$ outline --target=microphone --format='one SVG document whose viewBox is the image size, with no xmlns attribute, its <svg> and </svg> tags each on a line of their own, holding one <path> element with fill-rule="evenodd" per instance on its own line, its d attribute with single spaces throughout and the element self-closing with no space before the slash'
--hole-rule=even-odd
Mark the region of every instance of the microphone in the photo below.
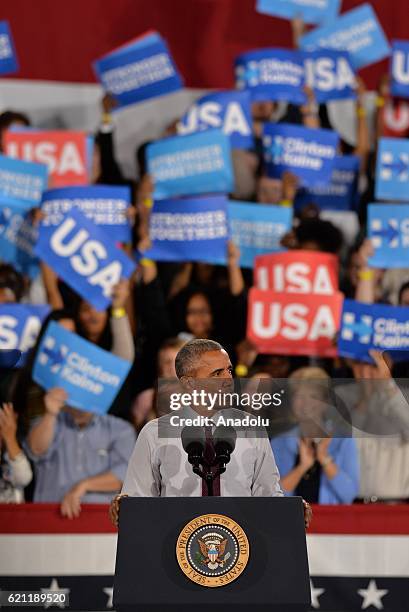
<svg viewBox="0 0 409 612">
<path fill-rule="evenodd" d="M 205 448 L 205 433 L 202 427 L 195 426 L 185 426 L 181 433 L 181 439 L 183 448 L 188 455 L 188 461 L 197 469 L 203 461 L 203 456 Z"/>
<path fill-rule="evenodd" d="M 221 473 L 225 471 L 226 464 L 229 463 L 231 454 L 234 452 L 237 438 L 237 431 L 231 426 L 221 425 L 215 429 L 214 436 L 213 435 L 216 460 L 220 467 Z"/>
</svg>

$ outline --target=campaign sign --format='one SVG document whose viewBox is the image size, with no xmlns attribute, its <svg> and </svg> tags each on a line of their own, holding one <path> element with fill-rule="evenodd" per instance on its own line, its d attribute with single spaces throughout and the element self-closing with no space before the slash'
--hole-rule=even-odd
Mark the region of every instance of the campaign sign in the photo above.
<svg viewBox="0 0 409 612">
<path fill-rule="evenodd" d="M 182 118 L 177 127 L 178 133 L 183 135 L 214 128 L 220 128 L 230 139 L 232 148 L 239 148 L 248 149 L 254 146 L 252 131 L 251 100 L 250 92 L 227 91 L 208 95 L 199 99 L 195 103 Z"/>
<path fill-rule="evenodd" d="M 382 137 L 404 138 L 409 135 L 409 101 L 397 98 L 390 98 L 385 101 L 384 106 L 378 109 L 380 121 L 383 127 L 382 132 Z"/>
<path fill-rule="evenodd" d="M 272 178 L 281 178 L 283 172 L 288 170 L 298 176 L 303 185 L 312 185 L 330 181 L 339 140 L 338 136 L 335 131 L 324 129 L 312 129 L 288 124 L 264 123 L 263 139 L 264 159 L 268 176 Z"/>
<path fill-rule="evenodd" d="M 73 208 L 77 208 L 103 230 L 108 231 L 111 238 L 119 242 L 131 242 L 131 225 L 127 213 L 131 199 L 130 187 L 124 186 L 91 185 L 93 186 L 79 186 L 48 190 L 44 193 L 41 206 L 44 216 L 43 225 L 56 227 L 60 224 L 64 214 Z"/>
<path fill-rule="evenodd" d="M 345 211 L 355 209 L 357 202 L 357 191 L 358 175 L 360 160 L 358 156 L 349 155 L 341 156 L 337 155 L 334 159 L 334 164 L 330 182 L 321 184 L 317 184 L 308 188 L 302 188 L 298 190 L 294 204 L 295 210 L 300 210 L 305 206 L 312 203 L 316 205 L 322 210 L 339 210 Z"/>
<path fill-rule="evenodd" d="M 50 311 L 49 305 L 33 305 L 16 303 L 8 304 L 0 304 L 0 350 L 11 350 L 16 349 L 21 351 L 22 355 L 16 365 L 16 367 L 22 367 L 25 363 L 28 351 L 34 346 L 41 328 L 43 321 Z"/>
<path fill-rule="evenodd" d="M 19 68 L 14 44 L 8 21 L 0 21 L 0 73 L 1 75 L 17 72 Z"/>
<path fill-rule="evenodd" d="M 179 136 L 163 139 L 148 145 L 146 153 L 148 172 L 154 181 L 154 199 L 163 199 L 185 195 L 194 195 L 202 193 L 227 193 L 233 190 L 234 178 L 231 157 L 230 139 L 221 130 L 213 129 L 207 131 L 183 136 Z"/>
<path fill-rule="evenodd" d="M 367 235 L 370 239 L 374 248 L 374 256 L 369 259 L 369 263 L 372 267 L 379 268 L 399 268 L 406 267 L 408 262 L 409 246 L 409 204 L 400 204 L 396 205 L 388 204 L 371 204 L 368 208 Z"/>
<path fill-rule="evenodd" d="M 86 132 L 62 131 L 44 131 L 18 128 L 9 130 L 4 134 L 4 149 L 7 155 L 14 158 L 45 164 L 48 168 L 50 180 L 49 187 L 62 187 L 72 185 L 88 185 L 91 160 L 90 139 Z"/>
<path fill-rule="evenodd" d="M 249 293 L 247 332 L 247 338 L 254 343 L 259 353 L 332 357 L 338 354 L 334 341 L 338 329 L 343 296 L 339 291 L 332 295 L 319 296 L 312 294 L 305 294 L 277 293 L 272 290 L 263 290 L 252 287 Z"/>
<path fill-rule="evenodd" d="M 150 237 L 152 244 L 152 248 L 144 253 L 144 257 L 160 261 L 198 261 L 216 263 L 220 260 L 225 261 L 228 235 L 227 200 L 225 196 L 213 196 L 204 198 L 193 198 L 177 200 L 167 200 L 155 202 L 150 218 Z"/>
<path fill-rule="evenodd" d="M 375 195 L 377 200 L 385 200 L 408 201 L 409 173 L 409 139 L 385 138 L 381 138 L 378 142 L 378 148 L 376 168 Z"/>
<path fill-rule="evenodd" d="M 304 53 L 304 61 L 306 85 L 310 87 L 314 90 L 316 100 L 318 104 L 324 104 L 329 101 L 342 99 L 355 98 L 356 76 L 350 61 L 349 55 L 346 51 L 326 50 L 320 50 Z"/>
<path fill-rule="evenodd" d="M 317 28 L 303 36 L 300 40 L 300 49 L 308 51 L 313 51 L 319 48 L 341 50 L 349 52 L 352 66 L 357 70 L 371 64 L 379 61 L 390 55 L 390 47 L 371 4 L 366 3 L 339 16 L 332 24 Z"/>
<path fill-rule="evenodd" d="M 320 296 L 327 296 L 334 295 L 338 290 L 338 258 L 332 254 L 299 250 L 290 250 L 286 252 L 260 256 L 255 259 L 254 283 L 257 288 L 264 290 L 271 290 L 277 293 L 291 293 L 312 294 Z"/>
<path fill-rule="evenodd" d="M 28 209 L 38 206 L 41 200 L 43 191 L 47 188 L 48 172 L 47 166 L 43 164 L 24 161 L 6 156 L 0 154 L 0 198 L 2 203 L 9 203 L 15 206 Z"/>
<path fill-rule="evenodd" d="M 333 21 L 337 17 L 340 7 L 341 0 L 257 0 L 256 10 L 260 13 L 291 20 L 299 16 L 306 24 L 320 24 Z"/>
<path fill-rule="evenodd" d="M 390 61 L 390 87 L 392 96 L 404 98 L 409 98 L 409 41 L 396 40 L 392 42 L 392 53 Z"/>
<path fill-rule="evenodd" d="M 345 299 L 341 317 L 341 327 L 338 340 L 338 351 L 341 356 L 372 362 L 369 351 L 374 349 L 380 351 L 407 350 L 409 346 L 409 307 L 394 306 L 378 304 L 368 304 Z"/>
<path fill-rule="evenodd" d="M 38 235 L 38 229 L 32 223 L 28 212 L 23 207 L 17 206 L 2 206 L 0 203 L 0 260 L 11 264 L 21 273 L 35 279 L 39 272 L 39 262 L 34 253 L 34 249 Z"/>
<path fill-rule="evenodd" d="M 240 267 L 254 268 L 254 257 L 265 254 L 283 250 L 279 240 L 291 229 L 293 212 L 291 207 L 236 202 L 230 201 L 228 205 L 228 212 L 231 235 L 234 242 L 240 249 Z"/>
<path fill-rule="evenodd" d="M 165 42 L 157 32 L 148 33 L 135 39 L 111 52 L 98 60 L 94 64 L 94 70 L 104 89 L 115 97 L 121 107 L 164 95 L 179 90 L 183 87 L 182 79 L 177 69 L 173 59 Z"/>
<path fill-rule="evenodd" d="M 123 278 L 129 278 L 136 266 L 115 243 L 109 234 L 105 232 L 88 219 L 77 208 L 73 208 L 63 216 L 61 223 L 57 227 L 40 224 L 39 237 L 35 250 L 35 254 L 53 269 L 59 277 L 63 280 L 74 290 L 98 310 L 104 310 L 110 305 L 111 301 L 112 288 Z"/>
<path fill-rule="evenodd" d="M 303 89 L 305 84 L 305 74 L 303 62 L 303 55 L 300 51 L 272 48 L 254 50 L 242 54 L 235 59 L 236 88 L 240 90 L 246 89 L 250 91 L 252 100 L 290 100 L 295 104 L 302 104 L 306 102 L 306 96 Z"/>
<path fill-rule="evenodd" d="M 68 394 L 67 405 L 84 410 L 102 414 L 108 411 L 120 389 L 131 367 L 131 363 L 118 357 L 73 333 L 69 331 L 54 321 L 50 321 L 39 347 L 33 370 L 33 380 L 46 390 L 56 387 L 64 388 Z"/>
</svg>

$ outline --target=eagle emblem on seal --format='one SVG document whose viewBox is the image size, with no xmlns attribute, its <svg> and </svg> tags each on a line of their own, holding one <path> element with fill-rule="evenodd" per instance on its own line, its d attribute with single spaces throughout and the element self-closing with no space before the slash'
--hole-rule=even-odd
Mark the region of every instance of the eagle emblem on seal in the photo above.
<svg viewBox="0 0 409 612">
<path fill-rule="evenodd" d="M 226 562 L 231 556 L 229 552 L 225 553 L 228 540 L 218 533 L 212 532 L 204 535 L 203 537 L 198 539 L 199 548 L 199 552 L 201 556 L 201 563 L 207 566 L 209 570 L 214 570 L 219 567 L 223 567 Z"/>
</svg>

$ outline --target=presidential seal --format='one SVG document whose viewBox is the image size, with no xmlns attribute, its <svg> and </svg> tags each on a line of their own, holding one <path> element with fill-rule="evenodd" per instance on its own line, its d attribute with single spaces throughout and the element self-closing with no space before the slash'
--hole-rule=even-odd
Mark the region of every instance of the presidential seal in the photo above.
<svg viewBox="0 0 409 612">
<path fill-rule="evenodd" d="M 198 517 L 189 522 L 181 531 L 176 544 L 176 555 L 179 566 L 185 575 L 194 582 L 206 587 L 217 587 L 226 585 L 239 577 L 245 569 L 249 559 L 249 543 L 246 535 L 242 528 L 233 520 L 227 516 L 216 514 L 207 514 Z"/>
</svg>

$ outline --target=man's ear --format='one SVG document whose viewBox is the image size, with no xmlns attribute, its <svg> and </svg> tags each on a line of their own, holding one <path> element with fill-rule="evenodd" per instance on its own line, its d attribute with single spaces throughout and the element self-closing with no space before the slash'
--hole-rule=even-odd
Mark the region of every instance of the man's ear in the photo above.
<svg viewBox="0 0 409 612">
<path fill-rule="evenodd" d="M 191 390 L 194 388 L 194 378 L 191 376 L 186 376 L 188 375 L 180 377 L 180 381 L 181 383 L 184 388 L 190 391 Z"/>
</svg>

